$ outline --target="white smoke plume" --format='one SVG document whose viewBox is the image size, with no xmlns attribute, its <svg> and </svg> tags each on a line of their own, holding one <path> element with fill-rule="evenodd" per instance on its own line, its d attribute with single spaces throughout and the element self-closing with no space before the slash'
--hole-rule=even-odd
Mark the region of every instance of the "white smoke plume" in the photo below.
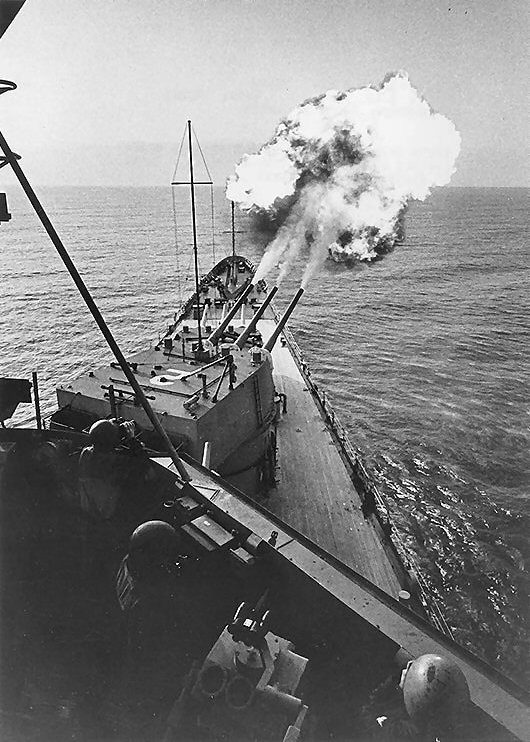
<svg viewBox="0 0 530 742">
<path fill-rule="evenodd" d="M 387 76 L 379 88 L 369 87 L 343 92 L 331 91 L 303 103 L 279 124 L 272 139 L 255 154 L 245 156 L 228 182 L 226 195 L 243 209 L 259 215 L 266 215 L 278 228 L 274 238 L 267 248 L 256 274 L 257 279 L 262 278 L 276 265 L 281 265 L 279 281 L 288 270 L 294 258 L 307 248 L 309 257 L 302 283 L 304 287 L 311 275 L 328 256 L 338 262 L 370 261 L 391 250 L 399 236 L 402 217 L 409 199 L 425 200 L 432 187 L 448 184 L 453 171 L 460 147 L 460 136 L 451 121 L 433 111 L 412 86 L 406 73 L 400 72 Z"/>
</svg>

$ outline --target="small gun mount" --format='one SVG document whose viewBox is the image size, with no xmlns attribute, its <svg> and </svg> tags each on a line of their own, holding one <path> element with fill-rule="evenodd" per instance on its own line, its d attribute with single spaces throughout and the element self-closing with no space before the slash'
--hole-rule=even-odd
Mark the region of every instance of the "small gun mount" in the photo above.
<svg viewBox="0 0 530 742">
<path fill-rule="evenodd" d="M 271 615 L 263 607 L 265 596 L 254 606 L 242 602 L 230 624 L 224 629 L 192 681 L 189 696 L 201 739 L 263 739 L 291 742 L 298 740 L 307 708 L 295 694 L 307 664 L 308 660 L 294 652 L 292 643 L 268 630 Z"/>
<path fill-rule="evenodd" d="M 248 647 L 259 649 L 262 645 L 268 630 L 269 616 L 271 612 L 262 610 L 263 601 L 263 597 L 254 608 L 245 602 L 241 604 L 235 614 L 231 624 L 228 625 L 227 630 L 236 643 L 242 642 Z"/>
</svg>

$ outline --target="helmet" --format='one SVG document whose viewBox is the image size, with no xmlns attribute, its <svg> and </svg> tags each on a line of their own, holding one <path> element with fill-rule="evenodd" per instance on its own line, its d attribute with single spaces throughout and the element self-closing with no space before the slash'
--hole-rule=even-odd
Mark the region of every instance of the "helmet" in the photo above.
<svg viewBox="0 0 530 742">
<path fill-rule="evenodd" d="M 153 576 L 157 573 L 161 574 L 168 571 L 171 567 L 178 560 L 180 540 L 176 531 L 171 525 L 163 521 L 153 520 L 144 523 L 137 527 L 131 536 L 129 542 L 128 565 L 133 577 Z"/>
<path fill-rule="evenodd" d="M 412 720 L 422 725 L 429 724 L 439 728 L 446 728 L 456 721 L 460 711 L 466 706 L 470 699 L 469 687 L 462 671 L 456 664 L 441 656 L 433 654 L 425 654 L 410 662 L 402 675 L 400 686 L 403 691 L 404 703 L 408 714 Z"/>
<path fill-rule="evenodd" d="M 91 443 L 96 447 L 105 450 L 110 451 L 120 443 L 121 437 L 119 428 L 115 421 L 106 419 L 102 419 L 95 422 L 89 429 L 89 435 Z"/>
</svg>

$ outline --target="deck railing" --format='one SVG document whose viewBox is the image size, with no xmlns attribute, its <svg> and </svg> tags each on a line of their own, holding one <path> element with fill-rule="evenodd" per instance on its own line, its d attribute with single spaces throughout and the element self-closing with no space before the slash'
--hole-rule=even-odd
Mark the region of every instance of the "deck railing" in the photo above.
<svg viewBox="0 0 530 742">
<path fill-rule="evenodd" d="M 361 497 L 371 496 L 375 505 L 373 513 L 383 533 L 387 538 L 387 543 L 392 552 L 392 556 L 404 570 L 408 585 L 417 595 L 425 611 L 436 628 L 447 636 L 453 638 L 452 632 L 427 582 L 402 538 L 392 525 L 389 510 L 382 496 L 367 469 L 359 450 L 354 447 L 343 424 L 326 396 L 325 391 L 321 392 L 316 384 L 312 381 L 309 369 L 301 350 L 288 327 L 284 327 L 283 334 L 295 361 L 305 381 L 335 438 L 355 485 L 361 489 Z M 277 323 L 281 316 L 274 307 L 271 307 Z"/>
</svg>

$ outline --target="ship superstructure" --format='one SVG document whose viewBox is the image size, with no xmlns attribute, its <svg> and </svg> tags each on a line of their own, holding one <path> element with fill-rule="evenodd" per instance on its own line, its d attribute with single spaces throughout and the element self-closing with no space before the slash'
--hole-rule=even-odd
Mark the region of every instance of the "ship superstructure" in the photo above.
<svg viewBox="0 0 530 742">
<path fill-rule="evenodd" d="M 164 428 L 176 446 L 199 461 L 206 461 L 215 470 L 227 477 L 245 491 L 255 493 L 270 486 L 270 464 L 274 459 L 274 427 L 277 409 L 270 354 L 257 348 L 250 353 L 246 343 L 236 344 L 237 339 L 248 328 L 248 343 L 258 338 L 251 325 L 266 297 L 266 286 L 251 284 L 255 268 L 241 256 L 228 256 L 215 266 L 200 282 L 199 311 L 195 293 L 177 314 L 164 335 L 151 348 L 129 355 L 128 362 L 139 383 L 145 391 Z M 115 362 L 87 372 L 78 378 L 57 387 L 59 410 L 52 418 L 53 424 L 84 428 L 110 412 L 136 422 L 140 429 L 147 432 L 146 441 L 153 442 L 152 425 L 137 400 L 133 389 Z"/>
</svg>

